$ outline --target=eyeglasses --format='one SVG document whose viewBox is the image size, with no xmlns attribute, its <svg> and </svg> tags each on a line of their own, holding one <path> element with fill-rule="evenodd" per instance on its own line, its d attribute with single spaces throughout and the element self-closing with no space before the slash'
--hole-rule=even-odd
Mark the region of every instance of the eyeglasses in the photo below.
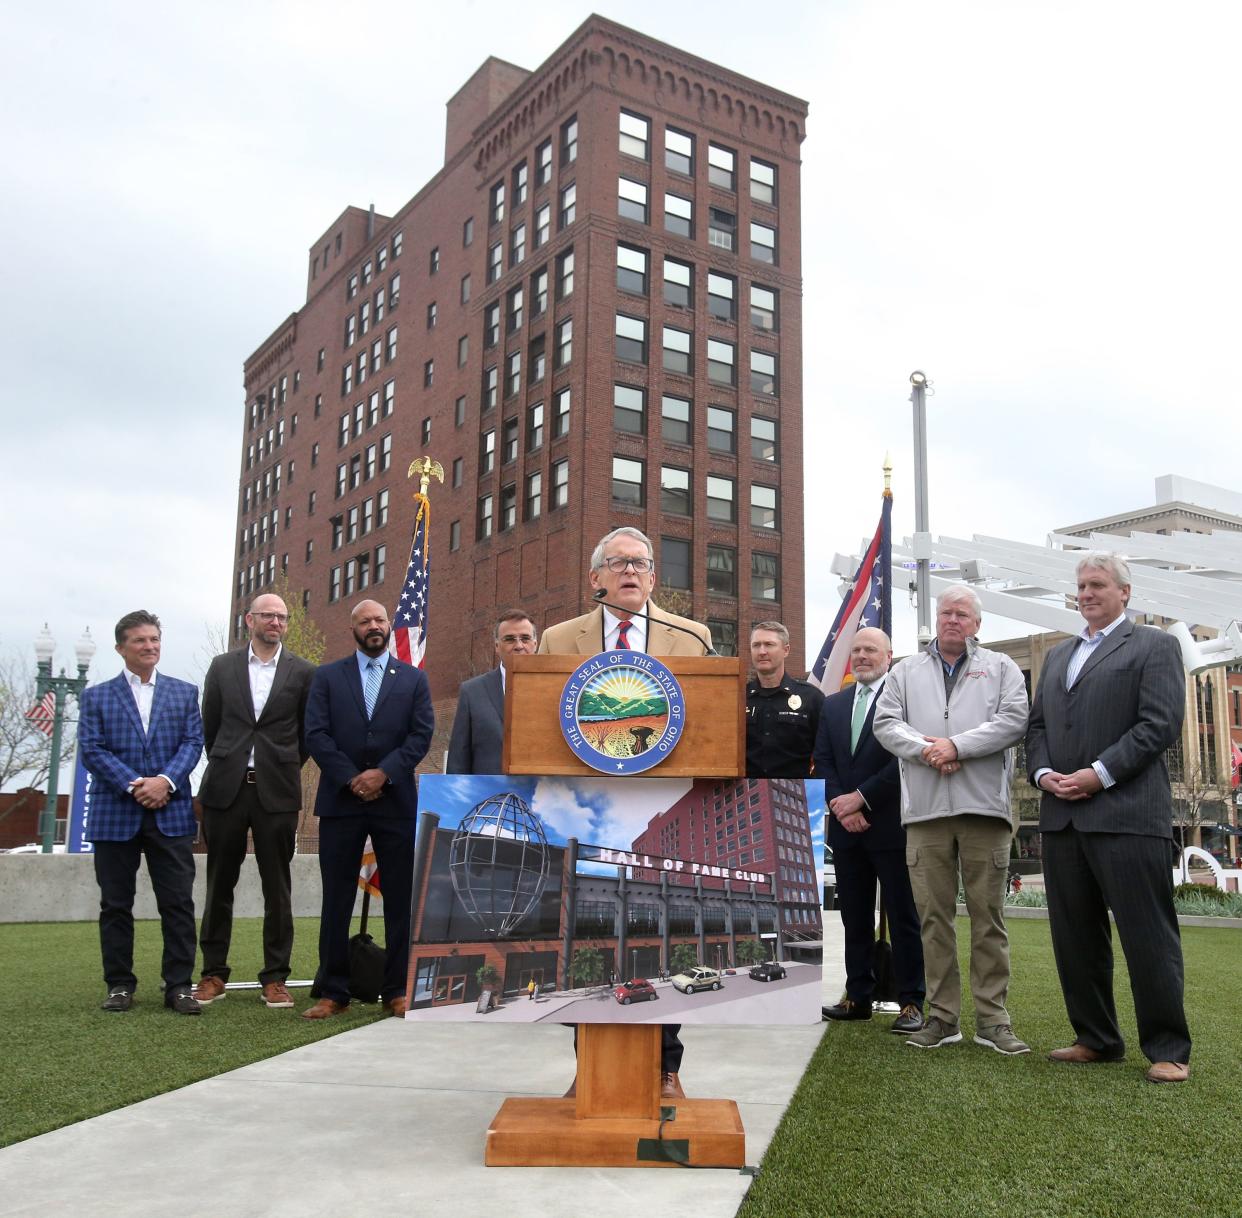
<svg viewBox="0 0 1242 1218">
<path fill-rule="evenodd" d="M 288 615 L 283 613 L 260 611 L 252 613 L 252 616 L 262 621 L 278 623 L 288 623 Z"/>
<path fill-rule="evenodd" d="M 536 641 L 534 636 L 530 634 L 512 635 L 507 635 L 500 636 L 499 642 L 506 645 L 525 644 L 531 644 Z"/>
<path fill-rule="evenodd" d="M 607 567 L 610 572 L 617 573 L 623 573 L 629 566 L 635 573 L 642 574 L 647 573 L 653 569 L 654 565 L 653 561 L 645 557 L 629 558 L 615 556 L 605 558 L 602 565 Z"/>
</svg>

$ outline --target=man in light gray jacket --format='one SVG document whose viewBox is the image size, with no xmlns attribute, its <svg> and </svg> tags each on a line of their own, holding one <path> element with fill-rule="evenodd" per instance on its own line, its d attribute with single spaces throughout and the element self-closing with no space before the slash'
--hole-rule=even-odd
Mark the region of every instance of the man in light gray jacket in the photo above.
<svg viewBox="0 0 1242 1218">
<path fill-rule="evenodd" d="M 1028 700 L 1022 673 L 1009 657 L 979 646 L 975 640 L 982 610 L 974 590 L 955 584 L 937 598 L 937 636 L 925 653 L 909 657 L 893 668 L 876 708 L 872 732 L 882 745 L 899 758 L 902 783 L 902 822 L 906 829 L 907 862 L 920 919 L 930 1014 L 926 1026 L 905 1042 L 923 1049 L 960 1042 L 961 991 L 955 929 L 959 867 L 971 924 L 970 982 L 975 1009 L 975 1042 L 1007 1055 L 1029 1053 L 1029 1047 L 1014 1035 L 1006 1005 L 1010 968 L 1003 902 L 1013 828 L 1010 807 L 1011 746 L 1023 737 L 1028 717 Z"/>
</svg>

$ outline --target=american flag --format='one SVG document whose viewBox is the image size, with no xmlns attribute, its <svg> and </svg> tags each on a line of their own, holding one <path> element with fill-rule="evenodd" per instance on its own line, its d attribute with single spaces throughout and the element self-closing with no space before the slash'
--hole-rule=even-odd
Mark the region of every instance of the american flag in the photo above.
<svg viewBox="0 0 1242 1218">
<path fill-rule="evenodd" d="M 417 509 L 409 564 L 399 599 L 392 615 L 393 626 L 389 649 L 401 660 L 421 668 L 425 657 L 428 627 L 429 561 L 429 529 L 430 503 L 425 495 L 415 494 Z"/>
<path fill-rule="evenodd" d="M 881 518 L 875 534 L 854 576 L 852 583 L 814 665 L 809 680 L 827 694 L 835 693 L 841 688 L 850 669 L 850 652 L 857 629 L 877 626 L 891 636 L 891 492 L 884 491 Z"/>
<path fill-rule="evenodd" d="M 55 693 L 49 690 L 39 702 L 27 713 L 26 718 L 39 730 L 49 737 L 53 734 L 54 728 L 55 706 Z"/>
</svg>

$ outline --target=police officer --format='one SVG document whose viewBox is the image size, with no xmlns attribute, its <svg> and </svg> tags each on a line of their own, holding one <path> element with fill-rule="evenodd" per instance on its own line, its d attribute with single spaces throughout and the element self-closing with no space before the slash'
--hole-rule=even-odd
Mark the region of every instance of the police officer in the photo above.
<svg viewBox="0 0 1242 1218">
<path fill-rule="evenodd" d="M 781 622 L 765 621 L 753 626 L 750 637 L 751 662 L 755 677 L 747 684 L 747 777 L 768 779 L 808 777 L 811 770 L 811 758 L 817 734 L 823 695 L 817 687 L 787 675 L 785 667 L 790 648 L 788 629 Z"/>
</svg>

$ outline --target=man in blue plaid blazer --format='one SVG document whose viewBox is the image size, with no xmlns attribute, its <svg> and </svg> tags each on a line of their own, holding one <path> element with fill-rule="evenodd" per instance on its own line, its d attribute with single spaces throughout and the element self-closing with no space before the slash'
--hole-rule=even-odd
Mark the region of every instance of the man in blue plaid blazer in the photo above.
<svg viewBox="0 0 1242 1218">
<path fill-rule="evenodd" d="M 101 891 L 100 934 L 105 979 L 109 992 L 103 1010 L 129 1011 L 138 981 L 133 970 L 133 903 L 140 857 L 144 854 L 160 914 L 164 945 L 162 968 L 165 1006 L 181 1014 L 200 1014 L 201 1008 L 192 996 L 191 980 L 197 945 L 192 890 L 195 873 L 192 845 L 196 830 L 188 779 L 203 751 L 203 730 L 195 685 L 156 673 L 162 643 L 159 619 L 143 609 L 123 616 L 115 627 L 116 649 L 126 665 L 120 676 L 82 692 L 78 736 L 84 766 L 96 779 L 85 835 L 93 843 L 96 875 Z"/>
</svg>

